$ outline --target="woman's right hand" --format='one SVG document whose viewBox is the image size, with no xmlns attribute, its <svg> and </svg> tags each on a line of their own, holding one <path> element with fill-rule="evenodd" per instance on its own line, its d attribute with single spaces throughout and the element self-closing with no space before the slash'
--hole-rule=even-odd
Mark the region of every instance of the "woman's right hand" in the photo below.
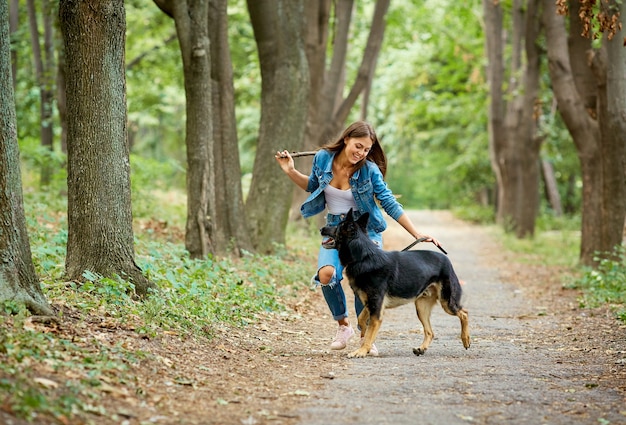
<svg viewBox="0 0 626 425">
<path fill-rule="evenodd" d="M 281 168 L 285 173 L 289 173 L 291 171 L 295 168 L 294 160 L 290 154 L 286 149 L 282 151 L 277 151 L 275 158 L 279 164 Z"/>
</svg>

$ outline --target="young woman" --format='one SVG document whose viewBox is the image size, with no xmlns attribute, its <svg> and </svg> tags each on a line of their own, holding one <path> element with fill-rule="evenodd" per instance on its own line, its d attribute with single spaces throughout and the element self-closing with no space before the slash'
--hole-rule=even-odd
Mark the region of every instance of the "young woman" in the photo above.
<svg viewBox="0 0 626 425">
<path fill-rule="evenodd" d="M 311 174 L 308 176 L 295 169 L 294 161 L 288 151 L 277 152 L 275 157 L 282 169 L 297 186 L 311 193 L 301 207 L 302 216 L 307 218 L 327 210 L 327 225 L 335 225 L 341 221 L 349 210 L 353 209 L 356 218 L 365 212 L 369 212 L 368 232 L 371 239 L 382 247 L 382 233 L 387 226 L 382 213 L 376 202 L 378 201 L 383 210 L 405 228 L 414 238 L 425 238 L 439 246 L 438 240 L 419 232 L 405 213 L 384 180 L 387 166 L 384 151 L 371 125 L 360 120 L 346 128 L 340 138 L 322 148 L 315 154 Z M 346 298 L 341 284 L 343 268 L 339 260 L 337 250 L 320 247 L 317 272 L 313 279 L 317 284 L 321 284 L 324 297 L 338 326 L 335 338 L 329 348 L 337 350 L 344 349 L 355 332 L 349 322 Z M 355 297 L 355 307 L 357 318 L 364 306 L 358 297 Z M 369 354 L 378 355 L 377 348 L 373 346 Z"/>
</svg>

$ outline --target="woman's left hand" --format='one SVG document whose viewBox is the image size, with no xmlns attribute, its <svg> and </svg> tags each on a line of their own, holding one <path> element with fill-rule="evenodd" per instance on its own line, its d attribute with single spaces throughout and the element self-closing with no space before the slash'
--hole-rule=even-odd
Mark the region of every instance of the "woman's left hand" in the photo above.
<svg viewBox="0 0 626 425">
<path fill-rule="evenodd" d="M 424 242 L 432 242 L 436 246 L 440 248 L 442 248 L 440 242 L 436 239 L 428 235 L 419 235 L 415 238 L 417 239 L 424 238 Z"/>
</svg>

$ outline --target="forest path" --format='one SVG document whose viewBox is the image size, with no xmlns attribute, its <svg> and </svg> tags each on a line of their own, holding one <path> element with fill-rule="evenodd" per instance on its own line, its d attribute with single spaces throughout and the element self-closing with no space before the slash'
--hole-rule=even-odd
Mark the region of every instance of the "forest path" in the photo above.
<svg viewBox="0 0 626 425">
<path fill-rule="evenodd" d="M 376 343 L 381 356 L 362 359 L 345 359 L 340 368 L 330 363 L 331 370 L 325 370 L 325 362 L 320 364 L 320 375 L 332 377 L 304 403 L 298 413 L 300 425 L 354 424 L 595 424 L 626 424 L 626 407 L 623 390 L 626 379 L 626 327 L 607 320 L 611 329 L 594 329 L 599 324 L 588 323 L 590 311 L 578 310 L 572 305 L 572 295 L 560 294 L 561 289 L 541 290 L 547 276 L 521 271 L 529 285 L 517 286 L 509 281 L 519 280 L 519 271 L 509 270 L 507 259 L 485 229 L 456 220 L 449 212 L 425 211 L 409 211 L 412 220 L 423 231 L 436 237 L 447 251 L 460 279 L 464 280 L 464 306 L 468 309 L 470 318 L 471 348 L 465 351 L 460 340 L 460 325 L 457 318 L 446 314 L 438 306 L 433 310 L 432 323 L 436 337 L 425 355 L 416 357 L 411 349 L 420 344 L 423 334 L 412 304 L 387 311 Z M 411 237 L 392 220 L 388 220 L 389 228 L 385 234 L 385 248 L 400 250 L 411 242 Z M 340 358 L 359 345 L 355 336 L 346 350 L 336 353 Z M 435 249 L 432 244 L 422 244 L 412 249 Z M 586 328 L 591 328 L 591 334 L 585 334 Z"/>
</svg>

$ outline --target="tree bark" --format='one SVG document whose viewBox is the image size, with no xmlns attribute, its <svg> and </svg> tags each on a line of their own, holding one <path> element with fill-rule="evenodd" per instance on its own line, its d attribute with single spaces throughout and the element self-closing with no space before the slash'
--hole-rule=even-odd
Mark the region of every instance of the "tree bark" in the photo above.
<svg viewBox="0 0 626 425">
<path fill-rule="evenodd" d="M 575 25 L 570 27 L 569 39 L 572 49 L 568 50 L 568 35 L 563 17 L 557 14 L 554 4 L 548 2 L 545 7 L 543 17 L 546 33 L 550 75 L 554 94 L 557 99 L 560 113 L 575 143 L 581 167 L 583 184 L 582 197 L 582 218 L 580 259 L 582 264 L 594 266 L 597 253 L 606 256 L 616 245 L 621 244 L 625 213 L 624 170 L 624 103 L 626 95 L 624 89 L 625 69 L 623 63 L 624 53 L 621 45 L 617 48 L 605 39 L 601 51 L 585 50 L 590 41 L 578 33 Z M 578 81 L 574 78 L 587 73 L 574 73 L 573 68 L 582 69 L 581 62 L 590 67 L 596 79 L 596 109 L 588 110 L 590 94 L 589 84 Z M 608 68 L 609 64 L 617 66 L 611 74 L 610 88 Z M 616 49 L 614 55 L 608 61 L 608 51 L 611 47 Z M 570 14 L 578 16 L 578 10 L 570 7 Z M 609 111 L 609 101 L 614 105 Z M 571 66 L 575 62 L 580 62 L 575 66 Z"/>
<path fill-rule="evenodd" d="M 9 21 L 10 35 L 12 35 L 18 31 L 19 27 L 19 0 L 10 0 L 9 5 Z M 12 49 L 10 55 L 11 53 L 11 72 L 13 79 L 13 91 L 15 92 L 17 77 L 18 60 L 17 49 Z"/>
<path fill-rule="evenodd" d="M 0 96 L 3 100 L 0 104 L 0 302 L 11 301 L 24 304 L 33 314 L 53 315 L 54 313 L 44 296 L 34 268 L 24 214 L 21 176 L 20 172 L 16 117 L 12 78 L 0 78 Z M 2 1 L 0 5 L 0 75 L 11 76 L 11 64 L 8 2 Z"/>
<path fill-rule="evenodd" d="M 297 150 L 302 146 L 306 122 L 309 90 L 309 75 L 303 42 L 304 14 L 304 0 L 248 0 L 248 7 L 256 39 L 262 76 L 261 119 L 259 135 L 251 185 L 246 205 L 246 214 L 253 245 L 260 253 L 273 252 L 276 243 L 284 243 L 286 226 L 291 203 L 292 183 L 285 176 L 275 162 L 273 156 L 278 149 Z"/>
<path fill-rule="evenodd" d="M 504 101 L 505 94 L 502 88 L 505 75 L 503 29 L 502 24 L 503 14 L 500 3 L 489 0 L 484 1 L 487 49 L 489 61 L 489 69 L 488 73 L 491 95 L 490 118 L 490 149 L 492 164 L 498 184 L 497 222 L 507 230 L 512 231 L 520 238 L 533 235 L 535 222 L 539 201 L 539 150 L 542 140 L 536 136 L 535 105 L 539 88 L 539 50 L 536 44 L 539 32 L 538 0 L 529 0 L 525 6 L 521 0 L 514 0 L 512 11 L 513 30 L 511 38 L 512 48 L 512 55 L 506 96 L 510 101 Z"/>
<path fill-rule="evenodd" d="M 603 224 L 599 241 L 602 245 L 598 250 L 604 253 L 612 252 L 614 247 L 622 244 L 622 237 L 626 215 L 626 48 L 624 44 L 626 40 L 626 29 L 617 27 L 615 35 L 605 31 L 603 38 L 603 45 L 606 49 L 607 60 L 606 69 L 606 116 L 599 116 L 600 124 L 601 158 L 603 158 L 603 202 L 602 206 Z M 606 6 L 608 10 L 618 11 L 623 23 L 626 16 L 626 3 L 622 1 L 610 0 Z"/>
<path fill-rule="evenodd" d="M 560 195 L 558 191 L 558 187 L 557 182 L 552 164 L 546 160 L 542 160 L 542 173 L 545 187 L 546 197 L 550 205 L 556 216 L 562 216 L 563 210 L 562 208 Z"/>
<path fill-rule="evenodd" d="M 201 258 L 216 251 L 213 239 L 216 228 L 216 209 L 214 142 L 211 85 L 211 49 L 209 35 L 209 0 L 192 0 L 186 1 L 154 0 L 158 7 L 174 19 L 181 49 L 183 64 L 187 119 L 186 124 L 187 176 L 187 217 L 185 243 L 192 258 Z"/>
<path fill-rule="evenodd" d="M 233 253 L 239 255 L 243 249 L 252 251 L 249 234 L 247 229 L 241 181 L 241 168 L 239 158 L 232 63 L 228 39 L 228 23 L 227 0 L 210 0 L 209 35 L 211 42 L 211 76 L 213 115 L 218 118 L 213 122 L 213 129 L 215 168 L 215 208 L 214 245 L 217 254 Z"/>
<path fill-rule="evenodd" d="M 126 136 L 127 115 L 124 64 L 125 31 L 126 25 L 123 0 L 90 0 L 86 1 L 62 0 L 60 4 L 60 22 L 63 33 L 67 70 L 68 146 L 68 233 L 66 264 L 67 279 L 82 281 L 84 272 L 89 271 L 109 278 L 117 275 L 134 283 L 136 295 L 142 296 L 156 286 L 144 277 L 134 260 L 134 245 L 131 204 L 129 151 Z"/>
</svg>

